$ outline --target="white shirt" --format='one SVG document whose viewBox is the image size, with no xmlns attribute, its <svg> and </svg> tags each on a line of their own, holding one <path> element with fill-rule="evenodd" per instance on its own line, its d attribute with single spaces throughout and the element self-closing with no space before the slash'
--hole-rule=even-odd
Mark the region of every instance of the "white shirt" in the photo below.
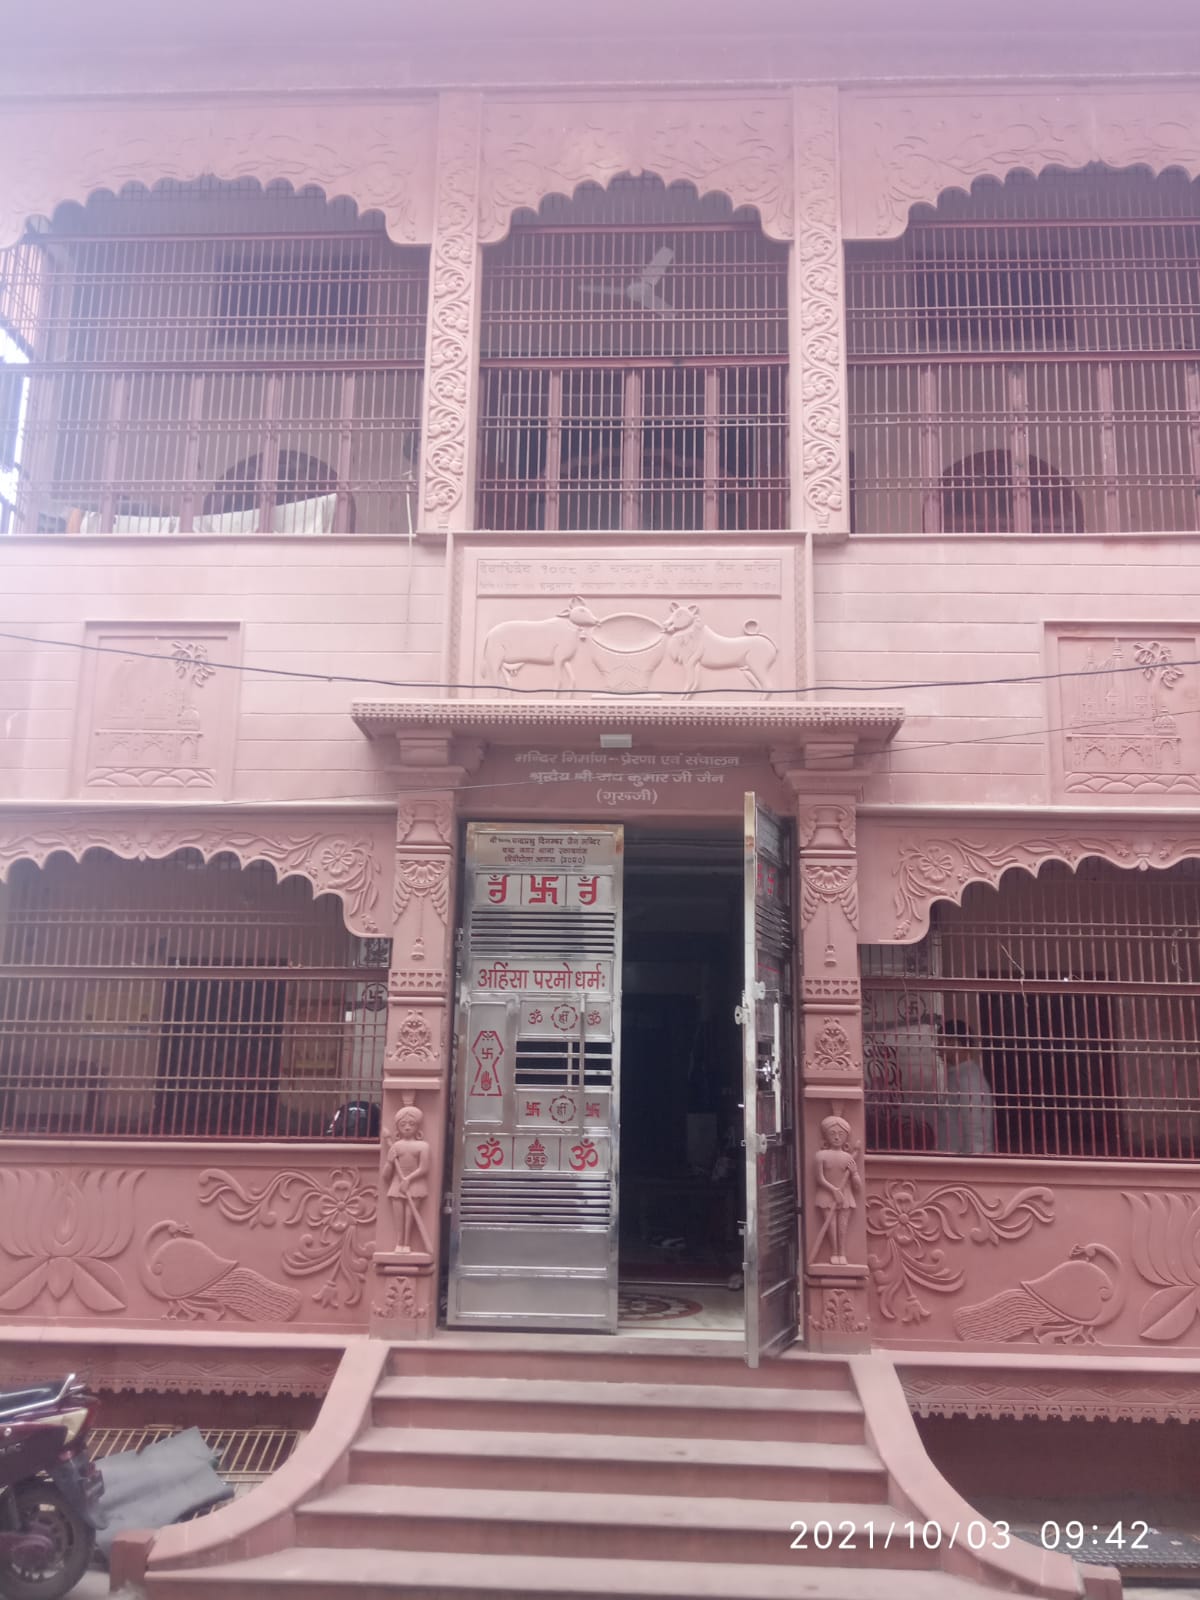
<svg viewBox="0 0 1200 1600">
<path fill-rule="evenodd" d="M 980 1064 L 970 1056 L 954 1065 L 947 1064 L 945 1074 L 945 1098 L 936 1113 L 936 1147 L 939 1151 L 967 1155 L 992 1154 L 995 1150 L 995 1119 L 994 1098 Z"/>
</svg>

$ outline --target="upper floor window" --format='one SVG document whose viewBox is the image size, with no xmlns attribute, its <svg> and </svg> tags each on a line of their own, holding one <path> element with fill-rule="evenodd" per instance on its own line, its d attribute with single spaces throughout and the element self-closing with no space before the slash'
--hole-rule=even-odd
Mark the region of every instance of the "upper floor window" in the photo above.
<svg viewBox="0 0 1200 1600">
<path fill-rule="evenodd" d="M 978 182 L 970 196 L 948 192 L 935 207 L 915 207 L 908 231 L 897 241 L 852 244 L 846 251 L 854 528 L 864 532 L 1100 533 L 1200 529 L 1200 185 L 1178 174 L 1090 169 Z"/>
<path fill-rule="evenodd" d="M 48 230 L 30 233 L 0 257 L 0 511 L 7 531 L 22 533 L 251 533 L 409 532 L 414 516 L 427 283 L 427 251 L 393 245 L 379 216 L 359 217 L 352 203 L 281 185 L 204 181 L 94 196 L 86 206 L 62 206 Z"/>
<path fill-rule="evenodd" d="M 605 188 L 584 184 L 572 200 L 552 196 L 535 213 L 517 213 L 508 238 L 485 251 L 482 293 L 482 385 L 479 460 L 479 526 L 504 529 L 661 530 L 781 528 L 787 524 L 787 248 L 766 239 L 752 211 L 733 209 L 727 199 L 649 177 L 622 177 Z"/>
</svg>

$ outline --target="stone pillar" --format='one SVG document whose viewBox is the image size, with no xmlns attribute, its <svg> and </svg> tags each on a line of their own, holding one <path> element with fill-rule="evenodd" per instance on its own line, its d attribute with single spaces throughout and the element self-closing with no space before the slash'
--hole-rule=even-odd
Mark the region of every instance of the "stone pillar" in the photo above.
<svg viewBox="0 0 1200 1600">
<path fill-rule="evenodd" d="M 454 532 L 473 526 L 474 455 L 478 357 L 479 253 L 479 196 L 482 96 L 470 93 L 446 93 L 439 100 L 433 247 L 431 254 L 431 297 L 427 340 L 419 527 L 424 531 Z"/>
<path fill-rule="evenodd" d="M 448 1076 L 453 1009 L 456 839 L 454 784 L 461 780 L 461 769 L 449 768 L 408 774 L 403 782 L 425 786 L 403 788 L 398 799 L 392 927 L 393 949 L 388 981 L 388 1017 L 382 1093 L 381 1164 L 370 1332 L 391 1339 L 427 1338 L 436 1328 L 441 1236 L 441 1203 L 448 1106 Z"/>
<path fill-rule="evenodd" d="M 861 987 L 858 947 L 858 904 L 855 794 L 802 794 L 797 811 L 800 877 L 799 937 L 802 955 L 801 996 L 802 1008 L 801 1149 L 803 1161 L 804 1257 L 802 1326 L 810 1348 L 841 1351 L 869 1348 L 866 1251 Z"/>
</svg>

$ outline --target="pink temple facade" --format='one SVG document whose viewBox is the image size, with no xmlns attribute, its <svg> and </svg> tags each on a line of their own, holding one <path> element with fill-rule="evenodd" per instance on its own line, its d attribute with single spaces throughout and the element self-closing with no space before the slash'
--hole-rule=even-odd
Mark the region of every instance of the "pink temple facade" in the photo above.
<svg viewBox="0 0 1200 1600">
<path fill-rule="evenodd" d="M 889 45 L 826 25 L 813 50 L 774 13 L 737 41 L 714 13 L 680 46 L 653 32 L 644 71 L 534 3 L 517 35 L 421 33 L 408 60 L 278 35 L 264 55 L 183 52 L 163 85 L 108 38 L 103 94 L 32 30 L 0 73 L 0 1310 L 10 1331 L 94 1340 L 120 1379 L 209 1332 L 304 1344 L 315 1372 L 351 1334 L 423 1341 L 450 1327 L 616 1330 L 621 1295 L 676 1233 L 705 1271 L 736 1276 L 748 1206 L 756 1254 L 736 1316 L 759 1351 L 890 1352 L 921 1415 L 1196 1418 L 1176 1375 L 1200 1355 L 1200 718 L 1200 102 L 1170 48 L 1132 70 L 1101 27 L 1095 79 L 1032 20 L 986 46 L 924 24 Z M 748 1171 L 737 1116 L 748 1081 L 756 1119 Z M 211 1386 L 247 1387 L 245 1350 Z"/>
</svg>

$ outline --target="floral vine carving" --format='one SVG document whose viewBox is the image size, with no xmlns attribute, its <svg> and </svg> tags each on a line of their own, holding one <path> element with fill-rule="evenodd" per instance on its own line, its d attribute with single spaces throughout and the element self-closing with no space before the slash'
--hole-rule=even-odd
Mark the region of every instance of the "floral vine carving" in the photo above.
<svg viewBox="0 0 1200 1600">
<path fill-rule="evenodd" d="M 128 1249 L 133 1235 L 135 1189 L 145 1173 L 141 1170 L 62 1171 L 39 1168 L 0 1167 L 0 1253 L 20 1263 L 17 1275 L 0 1292 L 0 1312 L 20 1312 L 29 1308 L 45 1293 L 57 1304 L 71 1292 L 93 1314 L 112 1314 L 127 1310 L 127 1295 L 122 1275 L 111 1263 Z"/>
<path fill-rule="evenodd" d="M 272 1227 L 281 1221 L 276 1205 L 286 1208 L 281 1226 L 306 1228 L 298 1243 L 282 1255 L 282 1270 L 292 1278 L 328 1274 L 311 1296 L 318 1305 L 334 1308 L 355 1306 L 361 1300 L 373 1241 L 377 1206 L 376 1185 L 349 1168 L 340 1168 L 324 1176 L 294 1170 L 279 1172 L 261 1187 L 245 1186 L 229 1172 L 209 1168 L 200 1174 L 200 1203 L 214 1204 L 229 1221 L 253 1227 Z"/>
<path fill-rule="evenodd" d="M 171 178 L 187 181 L 210 173 L 224 180 L 251 178 L 320 185 L 329 197 L 349 194 L 362 212 L 373 208 L 383 212 L 393 239 L 417 242 L 428 237 L 427 175 L 431 168 L 432 119 L 428 105 L 398 103 L 373 107 L 366 122 L 360 105 L 279 104 L 272 106 L 165 104 L 141 107 L 135 120 L 125 107 L 94 106 L 89 113 L 89 139 L 80 140 L 68 120 L 52 110 L 20 112 L 26 158 L 6 170 L 0 221 L 0 249 L 17 238 L 30 216 L 49 216 L 63 200 L 85 201 L 92 192 Z"/>
<path fill-rule="evenodd" d="M 1189 1332 L 1200 1313 L 1200 1202 L 1194 1196 L 1173 1192 L 1125 1193 L 1133 1214 L 1133 1260 L 1138 1273 L 1157 1288 L 1142 1307 L 1138 1331 L 1142 1338 L 1163 1343 L 1177 1341 Z"/>
<path fill-rule="evenodd" d="M 921 1196 L 915 1183 L 891 1179 L 867 1198 L 866 1223 L 868 1237 L 880 1242 L 877 1253 L 868 1253 L 868 1264 L 883 1318 L 909 1323 L 928 1317 L 931 1313 L 918 1297 L 917 1289 L 943 1294 L 955 1293 L 965 1282 L 965 1271 L 947 1263 L 944 1242 L 961 1243 L 967 1236 L 974 1244 L 995 1246 L 1025 1237 L 1036 1223 L 1048 1224 L 1054 1220 L 1054 1199 L 1051 1189 L 1031 1186 L 1005 1198 L 988 1199 L 964 1184 L 939 1184 Z"/>
<path fill-rule="evenodd" d="M 442 100 L 438 147 L 438 184 L 431 280 L 429 387 L 423 445 L 425 468 L 422 502 L 422 522 L 443 529 L 449 528 L 463 507 L 467 484 L 468 444 L 468 398 L 473 358 L 472 315 L 478 224 L 479 153 L 481 101 L 478 95 L 446 96 Z"/>
<path fill-rule="evenodd" d="M 243 864 L 258 860 L 270 862 L 280 879 L 290 875 L 302 876 L 312 883 L 315 894 L 334 893 L 342 900 L 348 926 L 357 933 L 379 934 L 374 912 L 379 900 L 381 868 L 370 838 L 312 833 L 303 835 L 239 832 L 164 824 L 149 820 L 131 825 L 123 818 L 107 821 L 80 814 L 66 814 L 52 827 L 44 823 L 23 832 L 18 826 L 6 830 L 0 845 L 0 880 L 16 860 L 29 859 L 41 866 L 56 852 L 64 852 L 79 861 L 89 849 L 103 848 L 125 859 L 142 860 L 161 859 L 185 848 L 196 850 L 206 861 L 221 853 L 233 852 Z"/>
<path fill-rule="evenodd" d="M 938 898 L 961 903 L 963 889 L 974 880 L 997 886 L 1004 871 L 1017 866 L 1033 870 L 1049 860 L 1061 861 L 1074 868 L 1086 857 L 1095 855 L 1127 865 L 1136 858 L 1133 849 L 1105 840 L 1061 834 L 985 844 L 962 838 L 933 838 L 902 847 L 894 871 L 895 939 L 902 941 L 923 935 L 927 927 L 930 904 Z"/>
<path fill-rule="evenodd" d="M 766 232 L 777 239 L 791 239 L 794 229 L 789 105 L 782 97 L 743 101 L 681 102 L 673 109 L 636 100 L 511 105 L 497 102 L 487 108 L 483 137 L 484 157 L 480 201 L 481 240 L 486 243 L 504 237 L 515 209 L 535 206 L 549 193 L 571 194 L 584 181 L 607 183 L 616 173 L 653 171 L 667 182 L 690 181 L 700 192 L 721 191 L 737 206 L 755 206 Z"/>
<path fill-rule="evenodd" d="M 1194 98 L 1185 91 L 1174 93 L 1158 88 L 1152 96 L 1127 91 L 1096 95 L 1078 89 L 1072 97 L 1058 92 L 865 99 L 848 103 L 845 127 L 847 171 L 855 175 L 846 221 L 848 237 L 894 237 L 904 231 L 912 204 L 935 201 L 950 186 L 968 190 L 977 177 L 1020 169 L 1038 172 L 1049 166 L 1075 168 L 1097 160 L 1116 167 L 1142 163 L 1157 171 L 1176 165 L 1196 174 L 1200 132 Z"/>
<path fill-rule="evenodd" d="M 796 247 L 799 281 L 797 305 L 800 356 L 799 387 L 801 460 L 803 469 L 801 514 L 805 525 L 823 532 L 842 522 L 845 500 L 842 472 L 843 442 L 843 317 L 837 157 L 837 109 L 834 89 L 798 90 L 795 101 L 795 131 L 800 189 L 800 208 Z"/>
</svg>

